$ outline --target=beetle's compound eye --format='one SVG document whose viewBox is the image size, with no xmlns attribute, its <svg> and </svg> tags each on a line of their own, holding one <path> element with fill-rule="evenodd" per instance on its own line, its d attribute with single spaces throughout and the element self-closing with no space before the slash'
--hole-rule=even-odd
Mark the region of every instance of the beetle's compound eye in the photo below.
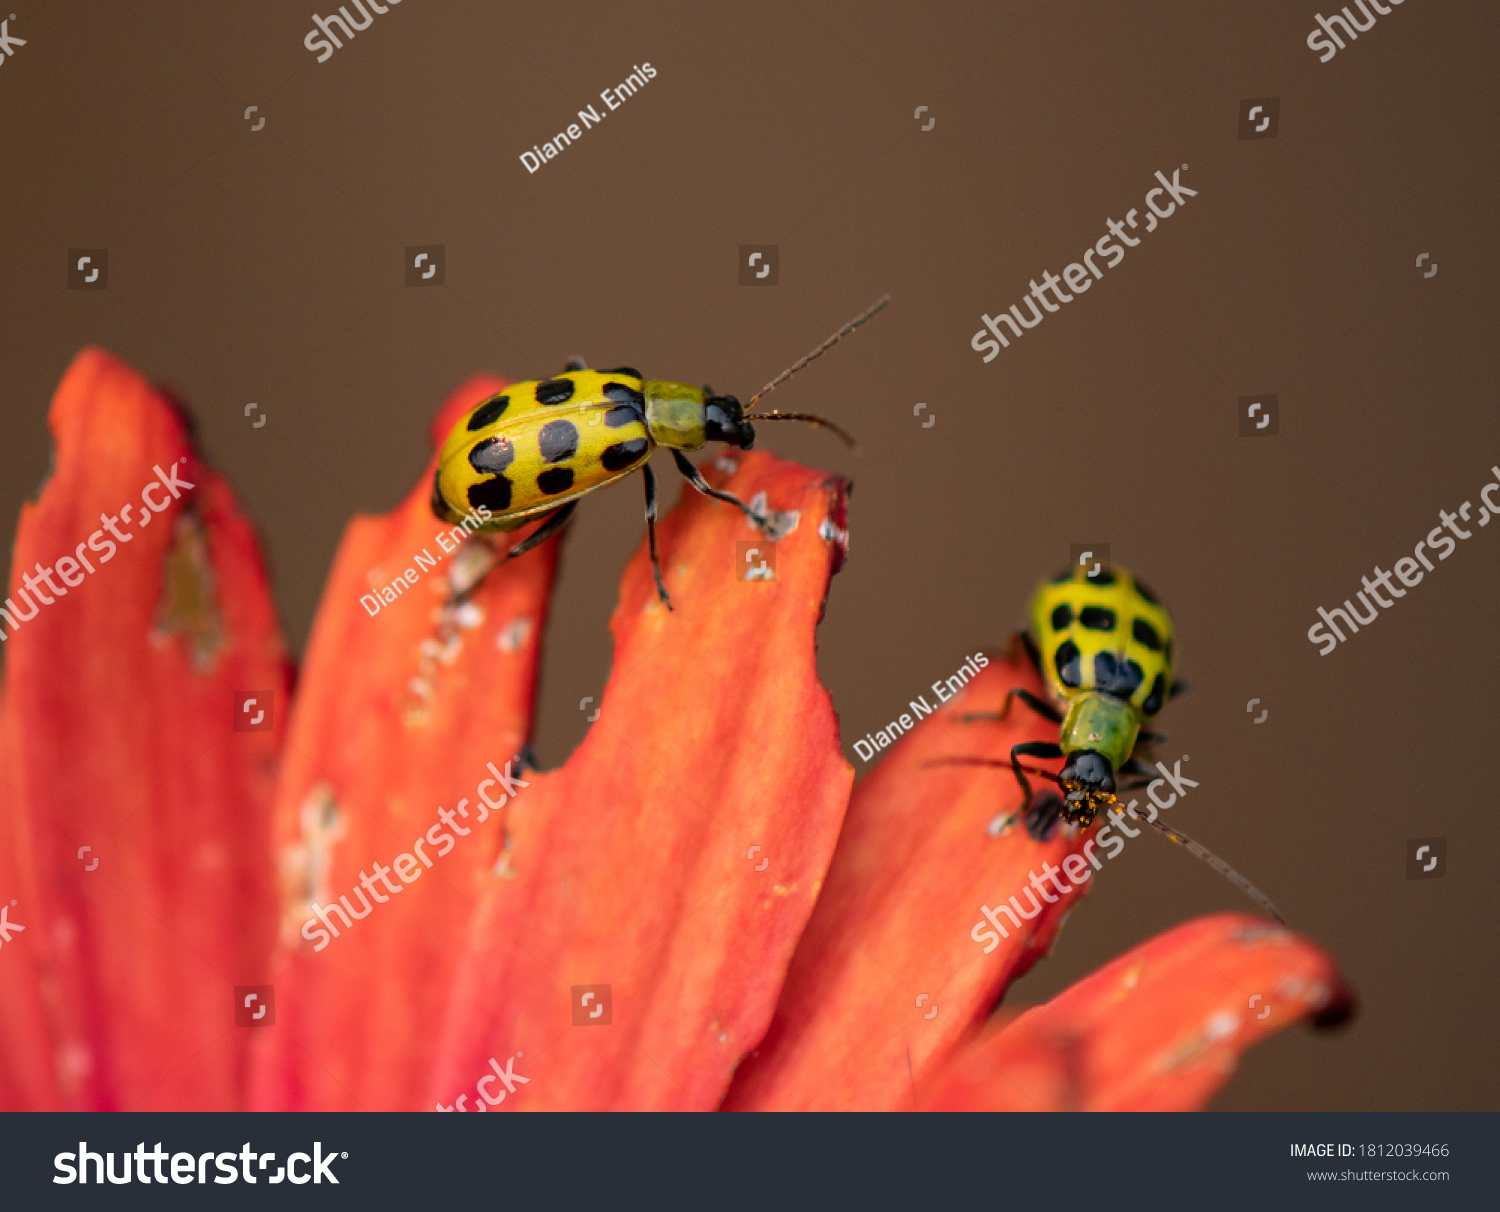
<svg viewBox="0 0 1500 1212">
<path fill-rule="evenodd" d="M 754 427 L 743 421 L 743 409 L 735 396 L 711 396 L 705 400 L 705 436 L 707 440 L 723 442 L 731 446 L 748 450 L 754 441 Z"/>
</svg>

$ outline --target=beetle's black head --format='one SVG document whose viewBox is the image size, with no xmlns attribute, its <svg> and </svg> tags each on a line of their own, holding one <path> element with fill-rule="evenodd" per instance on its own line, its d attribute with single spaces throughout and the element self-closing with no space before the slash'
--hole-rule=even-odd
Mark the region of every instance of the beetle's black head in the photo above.
<svg viewBox="0 0 1500 1212">
<path fill-rule="evenodd" d="M 1115 802 L 1116 787 L 1113 768 L 1104 756 L 1093 750 L 1078 750 L 1069 754 L 1059 777 L 1059 782 L 1065 792 L 1065 813 L 1070 823 L 1075 821 L 1086 827 L 1091 824 L 1100 807 Z"/>
<path fill-rule="evenodd" d="M 705 440 L 723 442 L 731 446 L 743 449 L 750 449 L 755 439 L 754 427 L 743 420 L 743 409 L 737 398 L 731 395 L 710 395 L 705 400 Z"/>
</svg>

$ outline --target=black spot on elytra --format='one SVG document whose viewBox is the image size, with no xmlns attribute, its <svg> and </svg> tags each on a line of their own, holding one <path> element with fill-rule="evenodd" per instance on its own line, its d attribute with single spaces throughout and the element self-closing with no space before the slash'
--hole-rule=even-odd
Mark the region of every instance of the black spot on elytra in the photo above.
<svg viewBox="0 0 1500 1212">
<path fill-rule="evenodd" d="M 637 438 L 612 445 L 603 452 L 601 460 L 604 467 L 611 472 L 620 471 L 631 466 L 646 455 L 649 444 L 645 438 Z"/>
<path fill-rule="evenodd" d="M 1157 674 L 1153 681 L 1150 693 L 1140 708 L 1144 716 L 1153 716 L 1161 709 L 1165 695 L 1164 680 L 1162 674 Z"/>
<path fill-rule="evenodd" d="M 618 428 L 635 421 L 643 421 L 643 414 L 638 412 L 634 407 L 623 405 L 618 405 L 609 409 L 605 415 L 605 423 L 607 427 Z"/>
<path fill-rule="evenodd" d="M 1115 585 L 1117 579 L 1113 571 L 1102 567 L 1097 574 L 1085 578 L 1087 583 L 1095 586 L 1104 587 Z"/>
<path fill-rule="evenodd" d="M 470 415 L 466 428 L 472 432 L 486 427 L 495 422 L 506 410 L 510 402 L 508 395 L 498 395 L 484 402 Z"/>
<path fill-rule="evenodd" d="M 574 471 L 569 468 L 562 467 L 548 469 L 538 476 L 536 481 L 538 490 L 545 495 L 557 495 L 566 491 L 571 487 L 574 479 Z"/>
<path fill-rule="evenodd" d="M 502 475 L 493 478 L 471 485 L 467 493 L 469 504 L 473 509 L 482 506 L 496 513 L 502 513 L 510 507 L 512 484 Z"/>
<path fill-rule="evenodd" d="M 1134 660 L 1122 659 L 1112 652 L 1099 652 L 1094 657 L 1095 690 L 1128 700 L 1144 680 L 1144 671 Z"/>
<path fill-rule="evenodd" d="M 496 436 L 479 442 L 472 449 L 469 455 L 469 463 L 474 470 L 483 474 L 498 475 L 504 472 L 514 460 L 514 448 L 509 439 Z"/>
<path fill-rule="evenodd" d="M 572 398 L 575 390 L 575 384 L 571 379 L 563 378 L 546 380 L 538 384 L 535 390 L 535 398 L 539 404 L 552 405 L 563 403 Z"/>
<path fill-rule="evenodd" d="M 1159 635 L 1153 626 L 1144 619 L 1138 618 L 1133 620 L 1132 631 L 1133 638 L 1153 652 L 1162 650 L 1162 643 Z"/>
<path fill-rule="evenodd" d="M 1113 631 L 1116 625 L 1117 617 L 1113 610 L 1105 607 L 1093 606 L 1083 607 L 1079 617 L 1080 624 L 1086 629 L 1100 631 Z"/>
<path fill-rule="evenodd" d="M 1152 605 L 1159 605 L 1159 601 L 1156 595 L 1145 585 L 1137 578 L 1134 582 L 1135 591 L 1145 600 Z"/>
<path fill-rule="evenodd" d="M 602 374 L 617 374 L 626 375 L 638 379 L 644 378 L 637 369 L 630 367 L 618 367 L 609 370 L 601 371 Z"/>
<path fill-rule="evenodd" d="M 1081 683 L 1080 651 L 1074 642 L 1068 639 L 1058 647 L 1054 656 L 1054 665 L 1058 676 L 1063 685 L 1076 689 Z"/>
<path fill-rule="evenodd" d="M 1073 623 L 1073 615 L 1071 607 L 1068 603 L 1062 603 L 1055 608 L 1051 615 L 1051 626 L 1054 631 L 1063 631 Z"/>
<path fill-rule="evenodd" d="M 539 442 L 541 453 L 547 463 L 558 463 L 571 458 L 577 451 L 579 438 L 578 431 L 574 424 L 565 420 L 555 420 L 544 425 L 539 434 Z"/>
<path fill-rule="evenodd" d="M 606 397 L 618 404 L 625 404 L 640 412 L 644 412 L 645 404 L 644 397 L 642 393 L 624 384 L 611 382 L 604 386 L 603 393 Z"/>
</svg>

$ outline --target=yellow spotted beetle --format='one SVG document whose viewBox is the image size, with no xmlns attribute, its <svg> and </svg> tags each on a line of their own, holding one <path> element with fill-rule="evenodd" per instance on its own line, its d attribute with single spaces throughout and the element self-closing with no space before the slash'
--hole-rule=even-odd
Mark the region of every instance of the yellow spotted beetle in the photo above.
<svg viewBox="0 0 1500 1212">
<path fill-rule="evenodd" d="M 830 429 L 852 446 L 854 440 L 833 422 L 807 413 L 753 412 L 756 402 L 888 304 L 887 295 L 766 386 L 742 407 L 737 398 L 683 383 L 645 378 L 632 367 L 593 372 L 576 359 L 557 378 L 517 383 L 478 404 L 453 428 L 440 453 L 431 499 L 434 514 L 453 524 L 483 507 L 490 515 L 477 529 L 482 533 L 510 532 L 537 518 L 546 518 L 541 527 L 498 559 L 519 557 L 559 531 L 569 520 L 579 498 L 638 470 L 643 473 L 650 554 L 659 598 L 671 610 L 657 558 L 655 480 L 647 461 L 656 445 L 670 449 L 681 475 L 700 492 L 739 507 L 756 527 L 770 536 L 771 523 L 733 495 L 711 487 L 682 451 L 698 450 L 711 440 L 748 450 L 756 437 L 751 421 L 799 420 Z"/>
<path fill-rule="evenodd" d="M 1170 617 L 1155 595 L 1125 568 L 1097 566 L 1092 576 L 1080 565 L 1039 586 L 1031 602 L 1030 629 L 1019 634 L 1026 651 L 1046 682 L 1051 702 L 1020 687 L 1010 689 L 999 713 L 969 713 L 957 717 L 960 722 L 1005 719 L 1015 698 L 1059 728 L 1058 742 L 1034 741 L 1013 745 L 1009 760 L 947 757 L 931 764 L 1009 765 L 1023 793 L 1018 811 L 997 816 L 990 830 L 999 833 L 1021 816 L 1033 838 L 1048 837 L 1060 816 L 1070 828 L 1089 828 L 1101 808 L 1117 813 L 1129 811 L 1116 797 L 1116 775 L 1137 778 L 1127 789 L 1142 787 L 1160 776 L 1138 756 L 1143 745 L 1165 738 L 1143 728 L 1183 686 L 1173 681 L 1173 629 Z M 1201 845 L 1159 821 L 1155 807 L 1141 820 L 1223 873 L 1279 921 L 1284 919 L 1266 896 Z M 1065 795 L 1034 797 L 1027 773 L 1055 782 Z M 1059 775 L 1021 765 L 1019 758 L 1065 759 Z"/>
</svg>

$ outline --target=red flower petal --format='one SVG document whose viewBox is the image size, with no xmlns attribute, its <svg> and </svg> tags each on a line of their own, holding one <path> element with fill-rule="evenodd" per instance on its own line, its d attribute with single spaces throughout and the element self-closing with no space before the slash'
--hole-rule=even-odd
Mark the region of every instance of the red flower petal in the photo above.
<svg viewBox="0 0 1500 1212">
<path fill-rule="evenodd" d="M 222 481 L 198 461 L 176 409 L 132 370 L 99 349 L 78 355 L 60 385 L 50 414 L 56 466 L 38 501 L 23 508 L 10 583 L 11 612 L 23 615 L 28 598 L 38 613 L 8 630 L 4 724 L 7 830 L 31 865 L 11 917 L 27 926 L 0 953 L 5 1021 L 29 1020 L 18 1036 L 0 1032 L 8 1072 L 29 1074 L 9 1096 L 26 1104 L 88 1109 L 230 1109 L 240 1105 L 247 1032 L 234 1029 L 233 986 L 262 982 L 275 923 L 274 893 L 265 854 L 279 732 L 234 732 L 235 691 L 256 691 L 284 710 L 290 677 L 255 539 Z M 38 563 L 80 581 L 44 605 L 21 581 Z M 32 1052 L 56 1075 L 56 1095 L 38 1089 Z M 130 536 L 107 551 L 101 511 Z M 50 1022 L 40 1039 L 29 1006 L 41 994 Z M 143 489 L 164 512 L 147 513 Z M 194 488 L 167 490 L 173 478 Z"/>
<path fill-rule="evenodd" d="M 1050 842 L 1035 842 L 1019 824 L 1001 837 L 989 837 L 985 826 L 1001 809 L 1015 809 L 1021 797 L 1010 771 L 971 766 L 928 767 L 931 760 L 956 755 L 1008 756 L 1010 746 L 1025 740 L 1055 739 L 1057 730 L 1017 702 L 1005 722 L 958 723 L 959 713 L 1000 710 L 1007 690 L 1018 685 L 1040 694 L 1043 689 L 1028 662 L 994 659 L 959 696 L 903 737 L 856 790 L 822 897 L 794 957 L 772 1027 L 756 1053 L 745 1061 L 724 1104 L 725 1109 L 893 1109 L 910 1107 L 915 1083 L 984 1017 L 1007 986 L 1043 955 L 1079 892 L 1058 895 L 986 956 L 970 934 L 984 904 L 997 905 L 1029 883 L 1029 872 L 1081 848 L 1088 835 L 1068 842 L 1059 830 Z M 1055 767 L 1029 758 L 1030 766 Z"/>
<path fill-rule="evenodd" d="M 933 1078 L 920 1103 L 928 1110 L 1024 1110 L 1183 1111 L 1203 1108 L 1233 1072 L 1239 1055 L 1264 1037 L 1309 1017 L 1325 1022 L 1339 1021 L 1350 1013 L 1353 998 L 1339 969 L 1324 951 L 1263 918 L 1227 912 L 1187 922 L 1130 951 L 1051 1000 L 986 1033 Z"/>
<path fill-rule="evenodd" d="M 747 501 L 764 491 L 774 511 L 799 511 L 795 530 L 779 542 L 775 582 L 736 581 L 737 542 L 765 544 L 734 507 L 688 492 L 658 533 L 674 613 L 659 606 L 643 550 L 630 562 L 613 622 L 617 653 L 599 718 L 565 768 L 533 779 L 511 810 L 510 879 L 491 883 L 471 931 L 425 1107 L 480 1104 L 476 1084 L 497 1065 L 528 1077 L 503 1106 L 526 1109 L 713 1108 L 738 1060 L 766 1029 L 790 954 L 817 897 L 847 801 L 852 772 L 839 751 L 834 712 L 816 676 L 814 638 L 830 576 L 843 556 L 844 486 L 840 480 L 761 454 L 747 455 L 724 486 Z M 609 985 L 610 1025 L 587 1027 L 603 993 L 584 1005 L 573 986 Z M 507 1093 L 492 1080 L 489 1095 Z"/>
<path fill-rule="evenodd" d="M 420 1105 L 428 1085 L 436 1034 L 464 931 L 501 848 L 504 811 L 478 822 L 476 788 L 493 762 L 502 772 L 529 733 L 539 645 L 559 549 L 553 541 L 491 573 L 460 615 L 445 609 L 455 553 L 466 533 L 435 520 L 429 506 L 435 456 L 411 495 L 389 516 L 355 518 L 347 529 L 320 606 L 305 661 L 275 812 L 275 843 L 283 881 L 282 934 L 275 975 L 278 1007 L 276 1031 L 264 1033 L 252 1077 L 252 1106 L 261 1109 L 410 1109 Z M 450 397 L 433 429 L 444 428 L 505 381 L 478 375 Z M 441 807 L 454 814 L 463 803 L 469 832 L 435 858 L 438 843 L 425 838 Z M 399 892 L 359 889 L 361 872 L 375 881 L 375 862 L 389 869 L 402 854 L 417 864 L 415 880 L 387 876 Z M 309 908 L 316 901 L 339 935 L 324 930 Z"/>
<path fill-rule="evenodd" d="M 5 767 L 4 746 L 0 744 L 0 913 L 6 914 L 0 927 L 10 938 L 0 938 L 0 1111 L 55 1110 L 60 1106 L 38 964 L 38 948 L 26 941 L 27 925 L 19 905 L 37 906 L 34 884 L 29 882 L 30 869 L 21 857 L 30 853 L 26 818 L 16 808 Z"/>
</svg>

